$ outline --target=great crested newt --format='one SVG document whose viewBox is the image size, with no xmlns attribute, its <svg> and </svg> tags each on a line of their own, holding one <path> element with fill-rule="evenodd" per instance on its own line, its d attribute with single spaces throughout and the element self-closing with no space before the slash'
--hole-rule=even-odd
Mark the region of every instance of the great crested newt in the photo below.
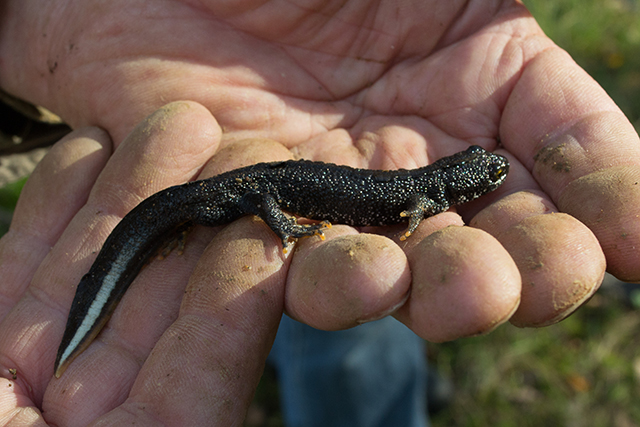
<svg viewBox="0 0 640 427">
<path fill-rule="evenodd" d="M 322 234 L 322 230 L 332 222 L 356 226 L 387 225 L 408 221 L 408 227 L 401 239 L 409 237 L 424 218 L 446 211 L 449 207 L 470 201 L 494 190 L 504 182 L 508 173 L 509 163 L 505 157 L 487 151 L 478 146 L 472 146 L 466 150 L 439 160 L 425 167 L 409 170 L 368 170 L 312 161 L 286 161 L 258 164 L 230 171 L 210 178 L 168 188 L 153 195 L 143 201 L 123 218 L 107 239 L 88 273 L 83 276 L 77 288 L 54 366 L 54 376 L 60 377 L 75 357 L 87 348 L 109 319 L 120 300 L 141 269 L 171 240 L 194 225 L 217 226 L 229 223 L 246 214 L 258 215 L 279 236 L 286 251 L 289 239 Z M 324 222 L 316 224 L 298 224 L 295 219 L 283 212 Z"/>
</svg>

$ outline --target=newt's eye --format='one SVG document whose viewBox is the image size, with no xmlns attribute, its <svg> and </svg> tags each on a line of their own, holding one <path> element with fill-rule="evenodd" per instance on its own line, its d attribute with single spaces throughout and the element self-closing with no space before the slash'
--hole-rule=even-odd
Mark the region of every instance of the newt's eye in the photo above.
<svg viewBox="0 0 640 427">
<path fill-rule="evenodd" d="M 492 164 L 489 168 L 488 172 L 490 177 L 492 181 L 496 182 L 501 180 L 505 177 L 508 172 L 508 167 L 503 164 Z"/>
</svg>

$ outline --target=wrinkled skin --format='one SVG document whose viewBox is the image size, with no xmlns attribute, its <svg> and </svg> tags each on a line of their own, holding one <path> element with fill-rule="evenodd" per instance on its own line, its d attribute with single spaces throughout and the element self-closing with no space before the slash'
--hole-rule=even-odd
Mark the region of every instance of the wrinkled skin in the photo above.
<svg viewBox="0 0 640 427">
<path fill-rule="evenodd" d="M 640 144 L 632 126 L 603 90 L 543 33 L 521 4 L 507 1 L 391 1 L 122 1 L 6 0 L 0 7 L 0 86 L 15 95 L 55 111 L 76 129 L 52 150 L 35 172 L 20 200 L 10 232 L 0 241 L 0 373 L 0 421 L 7 426 L 36 425 L 241 425 L 283 310 L 304 323 L 323 329 L 339 329 L 391 314 L 427 340 L 442 341 L 487 332 L 508 320 L 519 326 L 544 326 L 565 318 L 596 291 L 606 267 L 621 279 L 640 280 L 640 232 L 636 214 L 640 206 Z M 194 229 L 182 255 L 175 254 L 144 269 L 97 340 L 57 381 L 52 378 L 53 362 L 76 286 L 115 224 L 142 199 L 166 187 L 259 161 L 304 158 L 371 168 L 414 168 L 466 148 L 472 143 L 508 156 L 512 165 L 507 183 L 494 193 L 460 209 L 429 218 L 405 243 L 396 239 L 402 228 L 357 229 L 335 225 L 324 240 L 305 238 L 285 255 L 276 237 L 258 220 L 249 216 L 220 229 Z M 9 368 L 17 369 L 16 380 L 10 380 Z"/>
</svg>

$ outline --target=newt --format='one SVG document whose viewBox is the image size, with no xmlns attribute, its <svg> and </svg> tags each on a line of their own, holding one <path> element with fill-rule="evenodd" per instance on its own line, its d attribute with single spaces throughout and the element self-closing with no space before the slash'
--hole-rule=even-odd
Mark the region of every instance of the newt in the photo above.
<svg viewBox="0 0 640 427">
<path fill-rule="evenodd" d="M 54 366 L 54 374 L 58 379 L 73 360 L 89 346 L 110 318 L 120 300 L 141 269 L 170 241 L 194 225 L 217 226 L 227 224 L 247 214 L 258 215 L 281 240 L 285 251 L 290 239 L 316 235 L 322 236 L 323 230 L 333 222 L 355 226 L 379 226 L 396 224 L 408 220 L 408 227 L 401 239 L 409 237 L 424 218 L 446 211 L 452 206 L 471 201 L 498 188 L 507 178 L 509 163 L 505 157 L 487 151 L 478 146 L 472 146 L 466 150 L 439 160 L 428 166 L 410 170 L 366 170 L 313 161 L 286 161 L 256 164 L 227 172 L 214 177 L 168 188 L 157 193 L 144 200 L 124 217 L 108 237 L 88 273 L 83 276 L 77 288 Z M 300 224 L 284 212 L 322 222 L 314 224 Z"/>
</svg>

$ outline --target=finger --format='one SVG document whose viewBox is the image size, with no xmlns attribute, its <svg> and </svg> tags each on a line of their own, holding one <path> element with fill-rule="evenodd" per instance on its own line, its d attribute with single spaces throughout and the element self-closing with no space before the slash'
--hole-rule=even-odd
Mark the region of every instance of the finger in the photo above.
<svg viewBox="0 0 640 427">
<path fill-rule="evenodd" d="M 604 256 L 596 238 L 586 226 L 571 216 L 560 213 L 548 196 L 540 191 L 528 172 L 516 159 L 510 158 L 510 174 L 506 183 L 498 192 L 507 194 L 477 214 L 470 222 L 472 226 L 483 229 L 495 237 L 509 253 L 519 269 L 523 286 L 520 306 L 510 321 L 517 326 L 542 326 L 555 323 L 572 313 L 597 290 L 603 278 L 605 267 Z"/>
<path fill-rule="evenodd" d="M 45 279 L 44 266 L 35 273 L 73 216 L 86 200 L 92 185 L 110 154 L 110 140 L 104 132 L 96 128 L 85 128 L 74 131 L 56 144 L 33 172 L 22 193 L 10 230 L 0 242 L 0 284 L 1 316 L 5 318 L 0 325 L 0 372 L 12 381 L 0 380 L 0 407 L 0 419 L 10 419 L 17 425 L 22 422 L 31 424 L 42 415 L 34 407 L 41 402 L 45 386 L 51 374 L 44 375 L 38 368 L 47 362 L 46 355 L 39 345 L 44 337 L 51 333 L 50 321 L 48 317 L 55 308 L 45 303 L 37 304 L 18 303 L 35 274 L 37 280 Z"/>
<path fill-rule="evenodd" d="M 254 217 L 246 217 L 225 228 L 215 236 L 194 272 L 185 293 L 179 317 L 161 338 L 146 362 L 126 402 L 104 418 L 104 424 L 121 425 L 149 421 L 160 422 L 165 425 L 236 425 L 242 422 L 262 372 L 266 358 L 275 336 L 282 311 L 285 273 L 285 260 L 279 240 L 264 223 Z"/>
<path fill-rule="evenodd" d="M 487 208 L 474 220 L 473 225 L 488 231 L 498 239 L 511 255 L 518 267 L 522 277 L 522 300 L 520 306 L 511 319 L 512 323 L 518 326 L 543 326 L 555 323 L 565 318 L 592 296 L 602 282 L 606 262 L 595 237 L 588 228 L 571 216 L 561 213 L 533 214 L 522 219 L 519 214 L 526 204 L 533 213 L 544 207 L 544 203 L 536 193 L 521 192 L 514 194 Z"/>
<path fill-rule="evenodd" d="M 640 186 L 636 185 L 640 176 L 640 142 L 633 127 L 603 90 L 560 49 L 548 49 L 531 60 L 522 74 L 505 107 L 500 130 L 503 143 L 533 174 L 540 187 L 549 195 L 561 211 L 568 213 L 582 222 L 595 234 L 606 256 L 609 271 L 626 281 L 640 279 L 640 256 L 636 249 L 640 243 L 640 224 L 636 217 L 640 202 Z"/>
<path fill-rule="evenodd" d="M 0 241 L 0 275 L 2 282 L 0 289 L 0 320 L 4 317 L 23 294 L 39 265 L 56 242 L 71 219 L 84 203 L 94 182 L 110 154 L 110 142 L 108 136 L 102 131 L 96 128 L 84 128 L 72 132 L 56 144 L 37 166 L 27 182 L 14 212 L 14 219 L 8 232 Z"/>
<path fill-rule="evenodd" d="M 288 277 L 286 292 L 286 312 L 293 318 L 321 330 L 336 330 L 349 328 L 365 322 L 378 319 L 391 313 L 406 300 L 409 291 L 410 273 L 406 257 L 400 248 L 388 237 L 370 234 L 360 234 L 351 227 L 343 226 L 335 226 L 325 232 L 325 241 L 313 236 L 298 242 Z"/>
<path fill-rule="evenodd" d="M 200 259 L 185 291 L 178 318 L 162 336 L 145 362 L 127 401 L 100 420 L 105 424 L 119 425 L 150 420 L 160 420 L 167 425 L 235 425 L 242 421 L 263 370 L 265 360 L 274 338 L 282 311 L 285 275 L 288 258 L 284 258 L 280 240 L 258 217 L 249 216 L 233 223 L 216 233 L 202 229 L 193 231 L 205 242 L 215 236 Z M 292 155 L 284 146 L 271 140 L 253 138 L 235 141 L 216 154 L 202 174 L 207 176 L 261 161 L 274 161 L 288 158 Z M 202 403 L 194 406 L 193 401 Z"/>
<path fill-rule="evenodd" d="M 193 179 L 217 147 L 220 132 L 216 122 L 207 110 L 194 103 L 173 103 L 157 111 L 138 126 L 114 154 L 97 182 L 87 203 L 64 233 L 55 251 L 58 264 L 63 265 L 73 261 L 72 267 L 58 273 L 53 286 L 42 283 L 33 284 L 49 292 L 62 309 L 53 315 L 56 331 L 46 345 L 49 349 L 57 347 L 65 324 L 69 306 L 79 279 L 89 268 L 106 237 L 119 220 L 141 200 L 166 187 Z M 125 399 L 142 363 L 161 334 L 177 315 L 181 293 L 194 262 L 191 258 L 171 256 L 162 262 L 152 262 L 131 287 L 111 321 L 86 352 L 80 355 L 58 381 L 54 381 L 47 390 L 43 407 L 53 421 L 60 425 L 86 424 L 119 404 Z M 48 354 L 49 358 L 43 369 L 50 379 L 54 354 Z M 72 387 L 78 383 L 84 384 L 81 388 Z"/>
<path fill-rule="evenodd" d="M 485 232 L 471 227 L 464 227 L 460 218 L 455 213 L 446 213 L 438 216 L 450 216 L 433 222 L 425 221 L 419 236 L 411 236 L 412 243 L 405 248 L 411 266 L 412 278 L 411 297 L 394 315 L 420 336 L 430 341 L 440 342 L 489 332 L 510 318 L 520 302 L 520 278 L 518 270 L 508 253 L 497 240 Z M 445 221 L 454 225 L 442 228 Z"/>
</svg>

